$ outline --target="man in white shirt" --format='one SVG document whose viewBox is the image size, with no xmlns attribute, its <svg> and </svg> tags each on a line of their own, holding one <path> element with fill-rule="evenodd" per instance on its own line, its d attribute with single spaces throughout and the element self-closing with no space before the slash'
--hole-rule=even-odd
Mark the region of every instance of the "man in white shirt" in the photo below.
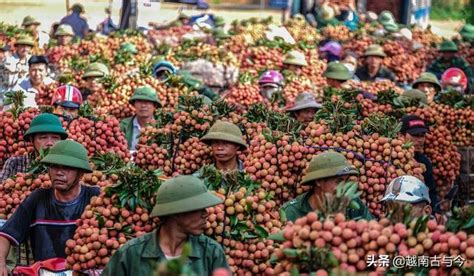
<svg viewBox="0 0 474 276">
<path fill-rule="evenodd" d="M 48 72 L 48 60 L 46 56 L 32 56 L 28 61 L 29 69 L 28 73 L 28 77 L 23 78 L 15 87 L 13 90 L 16 91 L 23 91 L 26 97 L 24 101 L 24 107 L 37 107 L 35 98 L 42 86 L 51 84 L 55 81 L 47 76 Z"/>
<path fill-rule="evenodd" d="M 19 81 L 21 79 L 27 76 L 28 72 L 28 59 L 30 58 L 32 49 L 34 47 L 35 43 L 34 39 L 28 35 L 20 35 L 15 42 L 15 47 L 16 53 L 13 55 L 6 58 L 2 65 L 0 69 L 0 75 L 2 76 L 0 79 L 0 98 L 3 106 L 3 98 L 5 93 L 12 90 Z"/>
</svg>

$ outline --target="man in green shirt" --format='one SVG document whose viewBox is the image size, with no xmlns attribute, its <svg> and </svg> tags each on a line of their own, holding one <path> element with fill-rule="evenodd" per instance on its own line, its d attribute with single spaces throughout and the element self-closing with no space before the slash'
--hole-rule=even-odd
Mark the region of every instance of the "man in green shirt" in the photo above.
<svg viewBox="0 0 474 276">
<path fill-rule="evenodd" d="M 301 185 L 312 185 L 311 191 L 305 193 L 286 203 L 282 207 L 288 220 L 294 222 L 299 218 L 307 215 L 307 213 L 320 209 L 322 204 L 321 200 L 324 194 L 335 194 L 338 183 L 347 181 L 349 176 L 358 174 L 355 168 L 348 163 L 346 159 L 342 154 L 335 152 L 324 152 L 314 157 L 311 161 L 305 175 L 302 180 Z M 348 208 L 345 215 L 350 219 L 365 219 L 369 220 L 373 218 L 365 204 L 358 198 L 355 201 L 359 204 L 359 209 Z"/>
<path fill-rule="evenodd" d="M 162 106 L 159 100 L 155 89 L 149 86 L 142 86 L 135 89 L 133 96 L 130 98 L 129 103 L 134 106 L 135 110 L 135 115 L 124 119 L 120 123 L 120 129 L 125 135 L 129 148 L 131 151 L 135 150 L 138 143 L 139 137 L 141 130 L 145 128 L 147 124 L 151 124 L 155 122 L 155 114 L 156 110 Z"/>
<path fill-rule="evenodd" d="M 130 240 L 113 255 L 103 272 L 102 276 L 143 275 L 154 275 L 158 264 L 165 261 L 180 258 L 185 244 L 189 244 L 191 248 L 187 264 L 196 275 L 212 275 L 213 271 L 220 268 L 229 269 L 223 249 L 217 242 L 202 234 L 205 230 L 208 215 L 206 208 L 222 203 L 221 199 L 208 191 L 203 182 L 194 176 L 182 175 L 165 181 L 158 190 L 156 198 L 156 204 L 151 214 L 152 217 L 159 217 L 161 223 L 157 229 L 141 237 Z"/>
</svg>

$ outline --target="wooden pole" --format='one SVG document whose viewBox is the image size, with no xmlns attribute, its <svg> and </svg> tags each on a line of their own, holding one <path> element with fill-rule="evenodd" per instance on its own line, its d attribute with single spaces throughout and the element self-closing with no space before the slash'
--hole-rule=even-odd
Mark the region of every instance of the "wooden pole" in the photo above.
<svg viewBox="0 0 474 276">
<path fill-rule="evenodd" d="M 66 13 L 69 13 L 70 5 L 70 1 L 68 0 L 66 0 Z"/>
</svg>

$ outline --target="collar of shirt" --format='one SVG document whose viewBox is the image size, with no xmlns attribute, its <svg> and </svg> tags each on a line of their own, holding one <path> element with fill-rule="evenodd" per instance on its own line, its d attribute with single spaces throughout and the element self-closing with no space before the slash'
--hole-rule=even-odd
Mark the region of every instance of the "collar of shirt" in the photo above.
<svg viewBox="0 0 474 276">
<path fill-rule="evenodd" d="M 160 247 L 159 242 L 158 234 L 160 228 L 155 229 L 157 230 L 152 231 L 148 237 L 146 237 L 146 241 L 141 256 L 145 258 L 166 258 L 165 254 Z M 190 258 L 201 258 L 204 252 L 201 252 L 201 247 L 197 243 L 196 237 L 189 236 L 188 241 L 190 244 L 192 249 L 189 255 Z"/>
<path fill-rule="evenodd" d="M 134 132 L 135 132 L 136 129 L 139 133 L 141 129 L 141 128 L 139 123 L 137 117 L 134 117 L 133 122 L 132 120 Z"/>
<path fill-rule="evenodd" d="M 19 84 L 20 88 L 27 92 L 33 93 L 37 93 L 38 92 L 37 89 L 33 88 L 33 87 L 29 78 L 24 78 Z M 44 81 L 42 82 L 46 85 L 48 85 L 54 82 L 54 80 L 49 77 L 45 77 Z"/>
</svg>

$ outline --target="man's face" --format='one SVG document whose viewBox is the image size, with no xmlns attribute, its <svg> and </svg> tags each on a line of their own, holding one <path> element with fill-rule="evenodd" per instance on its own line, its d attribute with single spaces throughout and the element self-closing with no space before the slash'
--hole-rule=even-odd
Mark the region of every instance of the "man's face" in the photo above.
<svg viewBox="0 0 474 276">
<path fill-rule="evenodd" d="M 59 36 L 57 37 L 58 43 L 58 45 L 62 46 L 66 46 L 70 44 L 72 40 L 72 36 Z"/>
<path fill-rule="evenodd" d="M 405 135 L 406 140 L 413 143 L 415 150 L 415 152 L 424 152 L 425 136 L 425 134 L 413 134 L 411 135 L 407 133 Z"/>
<path fill-rule="evenodd" d="M 38 133 L 33 136 L 33 142 L 34 148 L 38 151 L 42 149 L 51 148 L 57 142 L 61 140 L 61 139 L 60 135 L 51 133 Z"/>
<path fill-rule="evenodd" d="M 89 77 L 85 79 L 85 80 L 87 84 L 87 88 L 92 92 L 96 92 L 100 90 L 103 86 L 104 85 L 100 82 L 100 78 L 96 77 Z"/>
<path fill-rule="evenodd" d="M 441 58 L 446 61 L 449 61 L 455 57 L 456 53 L 456 52 L 451 51 L 448 51 L 444 52 L 440 52 L 441 54 Z"/>
<path fill-rule="evenodd" d="M 423 92 L 427 95 L 428 103 L 432 103 L 436 94 L 436 90 L 435 86 L 431 83 L 419 83 L 418 85 L 417 83 L 416 89 L 417 89 Z"/>
<path fill-rule="evenodd" d="M 425 215 L 429 216 L 432 212 L 431 206 L 426 202 L 422 202 L 411 204 L 406 202 L 396 201 L 390 201 L 386 203 L 387 210 L 387 214 L 391 214 L 391 220 L 395 223 L 399 222 L 403 222 L 405 218 L 405 210 L 409 209 L 408 216 L 411 218 L 419 218 Z"/>
<path fill-rule="evenodd" d="M 33 65 L 29 66 L 29 76 L 30 80 L 33 85 L 39 85 L 43 84 L 43 81 L 46 76 L 46 65 L 44 64 L 31 64 Z"/>
<path fill-rule="evenodd" d="M 33 24 L 26 26 L 25 29 L 30 31 L 34 33 L 36 33 L 39 25 L 35 24 Z"/>
<path fill-rule="evenodd" d="M 16 45 L 16 49 L 18 56 L 22 59 L 26 57 L 31 54 L 32 47 L 28 45 Z"/>
<path fill-rule="evenodd" d="M 293 73 L 293 74 L 300 75 L 302 72 L 303 67 L 298 65 L 288 64 L 286 65 L 284 66 L 286 66 L 286 70 L 287 70 Z"/>
<path fill-rule="evenodd" d="M 214 140 L 211 145 L 213 156 L 217 162 L 227 162 L 231 160 L 237 156 L 237 152 L 239 148 L 239 146 L 231 142 L 224 141 L 218 140 Z"/>
<path fill-rule="evenodd" d="M 61 192 L 68 192 L 78 184 L 83 174 L 84 173 L 75 168 L 57 165 L 50 165 L 48 170 L 49 174 L 52 184 L 53 188 Z"/>
<path fill-rule="evenodd" d="M 4 62 L 5 58 L 6 59 L 8 52 L 1 50 L 0 51 L 0 62 Z"/>
<path fill-rule="evenodd" d="M 313 108 L 308 108 L 300 110 L 294 112 L 294 113 L 296 120 L 304 124 L 311 122 L 314 120 L 314 117 L 317 111 L 317 109 Z"/>
<path fill-rule="evenodd" d="M 340 88 L 345 81 L 342 81 L 330 78 L 326 78 L 326 82 L 329 87 L 338 88 Z"/>
<path fill-rule="evenodd" d="M 156 107 L 154 103 L 150 101 L 139 100 L 135 100 L 133 105 L 134 105 L 136 113 L 136 116 L 140 118 L 148 118 L 153 117 L 156 110 Z"/>
<path fill-rule="evenodd" d="M 367 60 L 367 64 L 369 71 L 378 71 L 380 67 L 382 64 L 383 59 L 381 57 L 375 56 L 368 56 L 366 60 Z"/>
<path fill-rule="evenodd" d="M 317 189 L 314 189 L 326 194 L 324 193 L 334 194 L 336 191 L 337 187 L 341 182 L 345 182 L 348 180 L 349 176 L 345 175 L 343 176 L 339 176 L 326 178 L 324 179 L 316 180 L 316 185 Z"/>
<path fill-rule="evenodd" d="M 63 116 L 68 116 L 74 118 L 78 116 L 78 113 L 79 109 L 75 108 L 71 108 L 58 105 L 55 108 L 55 112 L 53 113 Z"/>
<path fill-rule="evenodd" d="M 198 235 L 202 234 L 205 230 L 208 216 L 208 213 L 206 209 L 202 209 L 200 210 L 178 214 L 175 217 L 178 225 L 186 234 L 191 235 Z"/>
<path fill-rule="evenodd" d="M 274 94 L 278 93 L 280 92 L 280 88 L 278 86 L 274 85 L 263 85 L 261 86 L 260 87 L 260 94 L 266 99 L 270 100 Z"/>
</svg>

